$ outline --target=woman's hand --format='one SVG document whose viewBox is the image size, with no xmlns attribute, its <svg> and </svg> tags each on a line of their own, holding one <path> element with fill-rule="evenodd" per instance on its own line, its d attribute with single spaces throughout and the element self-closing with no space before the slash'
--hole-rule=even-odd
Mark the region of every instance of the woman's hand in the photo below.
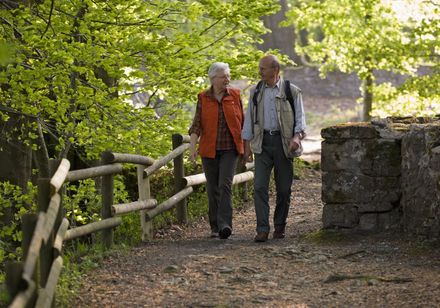
<svg viewBox="0 0 440 308">
<path fill-rule="evenodd" d="M 195 163 L 198 157 L 198 152 L 195 144 L 190 144 L 189 153 L 190 151 L 189 156 L 189 158 L 191 162 Z"/>
<path fill-rule="evenodd" d="M 196 143 L 197 145 L 198 135 L 194 133 L 193 132 L 190 136 L 190 142 L 189 155 L 189 159 L 194 163 L 195 163 L 198 157 L 198 153 Z"/>
</svg>

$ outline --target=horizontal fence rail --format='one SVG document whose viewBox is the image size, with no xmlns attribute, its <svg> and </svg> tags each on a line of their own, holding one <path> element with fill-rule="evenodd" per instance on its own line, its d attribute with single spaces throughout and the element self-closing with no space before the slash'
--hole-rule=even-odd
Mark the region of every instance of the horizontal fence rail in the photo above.
<svg viewBox="0 0 440 308">
<path fill-rule="evenodd" d="M 69 240 L 90 234 L 98 231 L 107 229 L 112 228 L 118 226 L 122 223 L 122 218 L 118 217 L 114 217 L 106 219 L 90 223 L 86 225 L 70 229 L 66 232 L 65 241 Z"/>
<path fill-rule="evenodd" d="M 114 153 L 113 153 L 109 151 L 105 151 L 107 152 L 103 152 L 102 156 L 103 160 L 107 161 L 109 163 L 130 163 L 144 165 L 148 166 L 152 165 L 155 161 L 153 158 L 146 156 L 132 154 Z"/>
<path fill-rule="evenodd" d="M 157 200 L 153 199 L 148 199 L 150 200 L 141 200 L 129 203 L 123 204 L 112 205 L 112 214 L 115 215 L 120 215 L 140 210 L 144 210 L 151 209 L 155 208 L 157 205 Z"/>
<path fill-rule="evenodd" d="M 145 169 L 145 175 L 143 176 L 147 177 L 151 175 L 162 167 L 166 165 L 168 163 L 173 159 L 182 154 L 185 150 L 189 149 L 190 145 L 188 144 L 182 144 L 182 145 L 175 149 L 170 153 L 164 157 L 154 162 L 152 165 Z"/>
<path fill-rule="evenodd" d="M 191 186 L 199 185 L 205 183 L 206 183 L 206 178 L 204 173 L 193 175 L 183 177 L 183 181 L 184 181 L 186 187 Z M 253 172 L 249 171 L 246 172 L 234 175 L 233 180 L 233 184 L 238 184 L 243 182 L 248 181 L 253 179 Z M 245 165 L 247 170 L 254 168 L 254 163 L 249 163 Z"/>
<path fill-rule="evenodd" d="M 192 193 L 193 189 L 192 187 L 189 187 L 184 189 L 167 200 L 152 210 L 147 212 L 147 220 L 150 220 L 159 214 L 174 207 L 178 202 L 182 200 L 187 196 Z"/>
<path fill-rule="evenodd" d="M 115 164 L 107 165 L 95 167 L 79 170 L 71 171 L 68 173 L 65 181 L 70 182 L 87 179 L 107 175 L 111 175 L 115 174 L 122 173 L 123 168 L 121 164 L 117 163 Z"/>
<path fill-rule="evenodd" d="M 183 155 L 189 148 L 190 137 L 176 134 L 173 138 L 173 150 L 168 154 L 156 160 L 147 156 L 133 154 L 115 153 L 108 151 L 102 153 L 100 166 L 70 171 L 70 163 L 67 159 L 51 162 L 54 168 L 50 179 L 40 179 L 38 195 L 39 209 L 39 214 L 28 214 L 29 218 L 22 221 L 28 221 L 29 225 L 23 225 L 23 246 L 24 262 L 7 265 L 7 279 L 12 300 L 9 307 L 52 307 L 56 286 L 63 266 L 62 249 L 64 242 L 100 231 L 103 235 L 103 242 L 105 246 L 111 246 L 113 237 L 113 229 L 122 223 L 122 216 L 129 213 L 139 212 L 141 218 L 142 240 L 152 239 L 153 229 L 152 221 L 154 217 L 173 208 L 177 208 L 177 220 L 181 223 L 186 223 L 186 199 L 193 191 L 193 186 L 207 182 L 204 174 L 184 175 Z M 101 178 L 102 209 L 100 220 L 76 227 L 69 228 L 69 221 L 62 216 L 63 210 L 62 200 L 63 184 L 97 177 Z M 137 166 L 139 200 L 121 204 L 113 204 L 113 176 L 123 172 L 123 163 L 133 164 Z M 157 200 L 150 197 L 150 176 L 172 161 L 174 165 L 174 176 L 175 190 L 173 195 L 159 205 Z M 242 168 L 243 172 L 236 174 L 233 179 L 233 184 L 243 183 L 253 179 L 253 163 L 249 163 Z"/>
</svg>

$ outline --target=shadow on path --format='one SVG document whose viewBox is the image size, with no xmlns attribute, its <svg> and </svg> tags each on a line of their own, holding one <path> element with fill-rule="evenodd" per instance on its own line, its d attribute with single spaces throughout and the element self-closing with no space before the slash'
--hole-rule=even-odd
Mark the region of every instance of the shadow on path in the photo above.
<svg viewBox="0 0 440 308">
<path fill-rule="evenodd" d="M 115 253 L 111 258 L 107 258 L 100 267 L 84 277 L 82 291 L 72 303 L 72 307 L 404 307 L 439 306 L 440 269 L 439 250 L 431 248 L 422 249 L 392 235 L 365 236 L 346 232 L 321 231 L 322 203 L 320 199 L 321 184 L 319 171 L 308 169 L 303 177 L 293 184 L 293 197 L 287 229 L 287 238 L 280 240 L 271 239 L 265 243 L 254 243 L 255 215 L 251 204 L 247 209 L 234 213 L 234 234 L 227 240 L 206 238 L 209 230 L 207 221 L 200 221 L 192 226 L 168 233 L 164 238 L 134 248 L 127 254 Z"/>
</svg>

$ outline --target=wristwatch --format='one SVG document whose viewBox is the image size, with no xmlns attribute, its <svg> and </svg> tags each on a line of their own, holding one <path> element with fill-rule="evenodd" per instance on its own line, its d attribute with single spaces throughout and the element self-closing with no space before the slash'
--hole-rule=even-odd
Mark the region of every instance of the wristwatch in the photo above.
<svg viewBox="0 0 440 308">
<path fill-rule="evenodd" d="M 306 134 L 302 131 L 295 134 L 298 134 L 300 139 L 303 139 L 304 138 Z"/>
</svg>

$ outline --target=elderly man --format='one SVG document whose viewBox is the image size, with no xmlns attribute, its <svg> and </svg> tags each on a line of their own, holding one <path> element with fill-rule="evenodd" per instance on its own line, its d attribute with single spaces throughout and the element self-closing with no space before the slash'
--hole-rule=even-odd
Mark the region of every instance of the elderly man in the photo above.
<svg viewBox="0 0 440 308">
<path fill-rule="evenodd" d="M 245 142 L 244 147 L 244 159 L 248 162 L 253 160 L 252 151 L 255 155 L 254 202 L 257 222 L 255 242 L 266 242 L 270 231 L 269 216 L 269 186 L 270 176 L 273 168 L 276 187 L 276 205 L 273 220 L 274 227 L 273 238 L 278 239 L 285 237 L 285 230 L 291 198 L 291 187 L 293 179 L 293 161 L 294 153 L 300 145 L 300 140 L 304 138 L 306 125 L 301 90 L 297 87 L 283 80 L 280 76 L 280 63 L 274 55 L 266 55 L 260 60 L 259 69 L 261 80 L 256 87 L 251 89 L 250 97 L 244 125 L 241 135 Z M 286 99 L 290 95 L 292 104 Z M 285 88 L 290 87 L 290 93 Z"/>
</svg>

